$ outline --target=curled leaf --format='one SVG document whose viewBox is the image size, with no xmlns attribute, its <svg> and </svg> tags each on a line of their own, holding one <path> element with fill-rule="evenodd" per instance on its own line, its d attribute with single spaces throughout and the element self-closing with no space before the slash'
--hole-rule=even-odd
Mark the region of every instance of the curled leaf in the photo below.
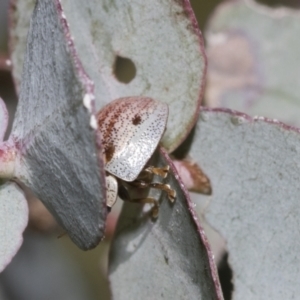
<svg viewBox="0 0 300 300">
<path fill-rule="evenodd" d="M 206 175 L 197 163 L 187 159 L 182 159 L 184 160 L 174 160 L 173 162 L 180 176 L 184 183 L 186 188 L 190 191 L 204 194 L 209 195 L 212 193 L 212 190 L 209 178 Z"/>
</svg>

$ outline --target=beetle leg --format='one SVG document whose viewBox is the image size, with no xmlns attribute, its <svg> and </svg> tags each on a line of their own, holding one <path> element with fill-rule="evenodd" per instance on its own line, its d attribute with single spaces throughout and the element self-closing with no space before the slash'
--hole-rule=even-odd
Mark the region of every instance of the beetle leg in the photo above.
<svg viewBox="0 0 300 300">
<path fill-rule="evenodd" d="M 163 178 L 166 178 L 168 174 L 169 170 L 169 166 L 167 164 L 167 166 L 160 168 L 149 166 L 147 168 L 143 169 L 139 176 L 138 177 L 135 181 L 140 182 L 151 182 L 153 178 L 153 175 L 157 175 Z"/>
<path fill-rule="evenodd" d="M 166 184 L 158 183 L 149 183 L 149 187 L 150 187 L 158 189 L 165 191 L 168 195 L 169 200 L 173 203 L 175 201 L 176 195 L 176 191 L 170 188 L 170 185 Z"/>
<path fill-rule="evenodd" d="M 149 172 L 150 174 L 154 174 L 159 176 L 163 178 L 166 178 L 168 174 L 170 168 L 167 164 L 167 166 L 159 168 L 151 166 L 148 167 L 144 169 L 145 172 Z"/>
<path fill-rule="evenodd" d="M 176 191 L 170 188 L 170 185 L 161 183 L 157 183 L 140 181 L 134 181 L 130 183 L 130 184 L 138 188 L 154 188 L 162 190 L 166 192 L 171 203 L 172 201 L 172 204 L 175 200 L 176 196 Z"/>
</svg>

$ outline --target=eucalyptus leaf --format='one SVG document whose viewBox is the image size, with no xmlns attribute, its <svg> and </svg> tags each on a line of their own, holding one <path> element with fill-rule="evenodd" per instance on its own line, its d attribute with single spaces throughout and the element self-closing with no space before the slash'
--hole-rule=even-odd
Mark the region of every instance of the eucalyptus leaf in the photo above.
<svg viewBox="0 0 300 300">
<path fill-rule="evenodd" d="M 96 109 L 98 110 L 112 100 L 127 96 L 146 96 L 167 103 L 170 110 L 167 129 L 163 139 L 163 145 L 171 151 L 176 148 L 190 131 L 197 117 L 203 90 L 203 82 L 206 65 L 202 37 L 190 5 L 189 1 L 181 1 L 169 0 L 165 1 L 155 0 L 150 1 L 138 0 L 132 1 L 119 0 L 115 1 L 99 0 L 82 1 L 76 0 L 62 0 L 61 2 L 78 55 L 87 73 L 95 83 Z M 22 56 L 26 35 L 26 24 L 25 17 L 20 17 L 25 9 L 25 16 L 29 11 L 29 7 L 33 5 L 33 0 L 16 1 L 11 18 L 13 26 L 11 31 L 12 59 L 16 81 L 20 82 Z M 128 58 L 134 63 L 136 70 L 136 76 L 130 83 L 126 84 L 119 81 L 115 73 L 115 64 L 118 57 Z M 178 123 L 180 119 L 180 127 Z"/>
<path fill-rule="evenodd" d="M 210 179 L 213 191 L 209 205 L 205 211 L 205 216 L 208 222 L 226 239 L 229 265 L 232 269 L 234 290 L 232 299 L 297 299 L 300 293 L 299 283 L 300 279 L 300 250 L 299 227 L 300 204 L 299 200 L 300 190 L 299 182 L 300 176 L 300 130 L 269 119 L 259 118 L 253 119 L 245 115 L 222 109 L 209 110 L 204 108 L 201 113 L 189 154 L 202 168 Z M 202 196 L 198 195 L 199 201 L 206 201 Z"/>
<path fill-rule="evenodd" d="M 0 254 L 0 273 L 11 260 L 16 253 L 20 247 L 23 241 L 23 232 L 27 225 L 28 219 L 28 209 L 27 202 L 24 196 L 22 191 L 12 182 L 8 182 L 0 186 Z"/>
<path fill-rule="evenodd" d="M 160 200 L 159 216 L 154 221 L 149 214 L 149 207 L 140 204 L 124 203 L 111 247 L 109 267 L 109 276 L 114 300 L 137 299 L 223 299 L 219 283 L 218 276 L 211 251 L 204 232 L 198 221 L 193 209 L 193 205 L 178 175 L 165 151 L 161 150 L 150 162 L 156 166 L 170 165 L 172 171 L 164 182 L 177 192 L 176 200 L 172 205 L 166 195 L 157 190 L 151 189 L 149 196 Z"/>
<path fill-rule="evenodd" d="M 67 232 L 73 241 L 82 249 L 89 249 L 96 246 L 103 237 L 106 216 L 105 185 L 103 164 L 98 154 L 101 150 L 100 145 L 100 140 L 95 117 L 94 104 L 93 85 L 86 74 L 78 57 L 70 34 L 67 22 L 58 1 L 38 1 L 32 18 L 29 32 L 19 101 L 10 140 L 14 142 L 19 152 L 15 168 L 15 176 L 28 186 L 53 214 L 59 223 Z"/>
<path fill-rule="evenodd" d="M 206 31 L 207 53 L 209 62 L 207 82 L 207 88 L 205 94 L 207 105 L 211 107 L 226 107 L 245 112 L 253 116 L 258 115 L 278 119 L 289 124 L 300 126 L 300 101 L 299 97 L 300 77 L 300 70 L 299 66 L 300 56 L 300 44 L 297 36 L 300 29 L 300 16 L 299 11 L 286 8 L 272 8 L 259 4 L 253 0 L 241 0 L 222 3 L 215 11 Z"/>
</svg>

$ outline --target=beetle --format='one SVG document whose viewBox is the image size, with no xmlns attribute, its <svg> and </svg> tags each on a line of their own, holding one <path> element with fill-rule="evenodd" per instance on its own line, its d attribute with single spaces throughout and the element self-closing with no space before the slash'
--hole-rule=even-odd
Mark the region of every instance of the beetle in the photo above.
<svg viewBox="0 0 300 300">
<path fill-rule="evenodd" d="M 157 200 L 152 198 L 136 196 L 136 190 L 144 190 L 148 188 L 154 188 L 162 190 L 166 192 L 170 201 L 173 202 L 176 197 L 176 193 L 168 184 L 153 182 L 153 175 L 157 175 L 164 179 L 168 174 L 169 170 L 168 166 L 160 168 L 153 166 L 147 164 L 157 147 L 161 139 L 166 127 L 168 116 L 168 105 L 147 97 L 128 97 L 117 99 L 111 102 L 100 110 L 97 115 L 98 128 L 102 136 L 103 156 L 105 163 L 106 176 L 107 204 L 109 211 L 116 201 L 118 196 L 125 201 L 145 203 L 151 203 L 152 207 L 151 212 L 153 217 L 157 217 L 159 204 Z"/>
</svg>

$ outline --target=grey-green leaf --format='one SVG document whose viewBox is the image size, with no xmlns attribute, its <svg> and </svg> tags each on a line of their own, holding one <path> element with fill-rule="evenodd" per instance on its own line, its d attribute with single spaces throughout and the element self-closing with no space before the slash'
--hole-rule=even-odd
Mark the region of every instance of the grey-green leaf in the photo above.
<svg viewBox="0 0 300 300">
<path fill-rule="evenodd" d="M 156 190 L 152 190 L 150 194 L 154 199 L 159 199 L 161 203 L 157 220 L 153 221 L 149 215 L 149 211 L 140 204 L 124 203 L 117 227 L 115 236 L 111 247 L 109 269 L 109 276 L 114 300 L 123 299 L 205 299 L 223 299 L 216 269 L 206 237 L 195 215 L 192 204 L 187 193 L 170 160 L 164 150 L 154 157 L 151 162 L 158 166 L 170 165 L 172 170 L 168 177 L 165 181 L 177 192 L 175 203 L 171 204 L 167 197 Z"/>
<path fill-rule="evenodd" d="M 189 154 L 202 168 L 209 177 L 212 185 L 213 193 L 210 204 L 206 209 L 206 217 L 209 223 L 226 239 L 229 256 L 228 260 L 233 272 L 234 293 L 232 299 L 295 299 L 299 297 L 300 291 L 300 254 L 299 224 L 300 206 L 299 198 L 300 192 L 300 130 L 267 119 L 259 118 L 253 119 L 247 116 L 220 109 L 213 110 L 203 109 Z"/>
<path fill-rule="evenodd" d="M 181 1 L 169 0 L 165 1 L 155 0 L 150 1 L 138 0 L 119 0 L 115 1 L 97 0 L 82 1 L 76 0 L 62 0 L 61 3 L 73 37 L 76 49 L 86 71 L 95 84 L 96 106 L 97 110 L 114 99 L 127 96 L 146 96 L 167 103 L 170 110 L 167 129 L 163 139 L 163 145 L 171 151 L 175 149 L 187 135 L 196 120 L 203 91 L 203 83 L 206 66 L 202 37 L 190 5 L 188 1 Z M 20 82 L 20 57 L 22 45 L 25 38 L 23 17 L 19 20 L 18 15 L 23 13 L 25 1 L 29 7 L 33 0 L 16 1 L 16 7 L 12 16 L 14 26 L 11 34 L 13 49 L 12 60 L 14 65 L 18 64 L 14 69 L 14 77 Z M 136 76 L 130 83 L 124 84 L 117 79 L 114 68 L 118 56 L 131 59 L 136 67 Z"/>
<path fill-rule="evenodd" d="M 260 115 L 271 118 L 276 118 L 286 123 L 299 126 L 300 102 L 299 98 L 300 76 L 299 62 L 300 58 L 300 48 L 299 39 L 295 38 L 300 30 L 300 16 L 298 11 L 285 8 L 270 8 L 257 3 L 253 0 L 241 0 L 223 3 L 218 7 L 213 16 L 206 31 L 207 53 L 209 62 L 207 84 L 205 95 L 208 105 L 212 107 L 226 107 L 245 112 L 253 116 Z"/>
<path fill-rule="evenodd" d="M 16 253 L 20 247 L 23 241 L 23 237 L 22 235 L 27 225 L 28 219 L 28 209 L 27 202 L 21 190 L 13 183 L 8 182 L 0 186 L 0 273 L 11 260 Z"/>
<path fill-rule="evenodd" d="M 87 76 L 78 57 L 59 1 L 38 1 L 33 16 L 29 33 L 19 102 L 10 139 L 14 141 L 20 151 L 19 162 L 16 166 L 16 176 L 26 184 L 44 203 L 67 232 L 73 241 L 82 249 L 89 249 L 96 246 L 103 236 L 106 216 L 105 187 L 103 163 L 99 158 L 100 147 L 94 108 L 93 95 L 93 85 Z"/>
</svg>

